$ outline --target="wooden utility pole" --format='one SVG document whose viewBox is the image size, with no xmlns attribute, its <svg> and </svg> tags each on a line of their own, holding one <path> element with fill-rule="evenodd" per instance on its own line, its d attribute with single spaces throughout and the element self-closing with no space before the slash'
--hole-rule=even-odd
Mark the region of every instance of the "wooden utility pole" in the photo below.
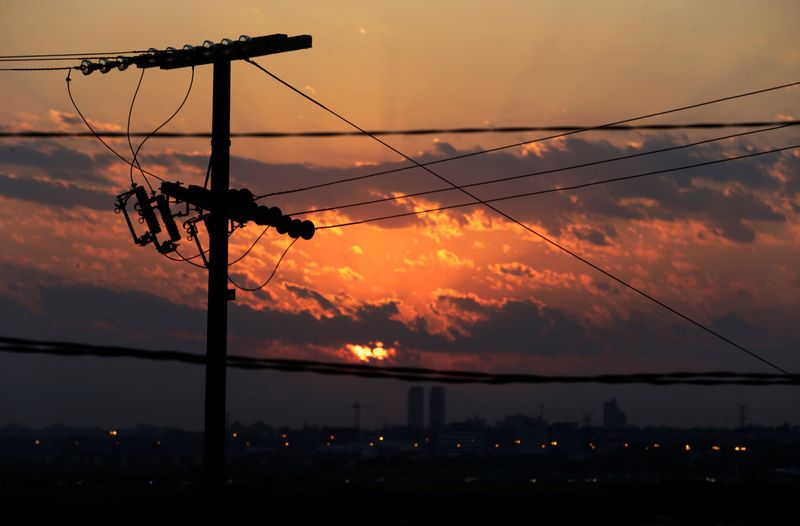
<svg viewBox="0 0 800 526">
<path fill-rule="evenodd" d="M 209 239 L 208 278 L 207 345 L 203 466 L 203 485 L 212 495 L 223 488 L 225 475 L 226 411 L 227 307 L 227 301 L 233 298 L 233 291 L 228 289 L 228 235 L 229 217 L 226 200 L 229 188 L 231 77 L 231 61 L 309 48 L 313 43 L 310 35 L 292 36 L 278 34 L 252 38 L 243 36 L 235 41 L 225 39 L 219 44 L 208 41 L 199 47 L 186 46 L 180 50 L 153 50 L 147 54 L 134 57 L 119 57 L 113 62 L 121 69 L 132 63 L 140 68 L 158 67 L 162 69 L 173 69 L 213 64 L 212 138 L 211 143 L 211 211 L 207 224 Z M 84 70 L 86 74 L 98 69 L 105 72 L 99 64 L 88 64 Z"/>
</svg>

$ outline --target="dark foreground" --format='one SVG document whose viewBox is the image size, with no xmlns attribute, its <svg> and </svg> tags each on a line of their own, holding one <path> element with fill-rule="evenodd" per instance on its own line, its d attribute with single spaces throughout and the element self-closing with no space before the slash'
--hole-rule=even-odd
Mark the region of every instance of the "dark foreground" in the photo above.
<svg viewBox="0 0 800 526">
<path fill-rule="evenodd" d="M 313 480 L 294 480 L 280 483 L 241 482 L 227 484 L 224 495 L 218 494 L 212 499 L 200 497 L 197 486 L 186 483 L 154 483 L 99 481 L 62 485 L 37 483 L 14 487 L 6 486 L 0 495 L 0 504 L 6 517 L 19 517 L 18 524 L 98 524 L 108 525 L 175 524 L 212 524 L 207 506 L 210 499 L 224 504 L 227 524 L 327 524 L 411 525 L 416 524 L 590 524 L 599 522 L 615 524 L 711 524 L 720 525 L 793 524 L 800 485 L 793 482 L 718 482 L 691 480 L 674 480 L 646 482 L 539 481 L 517 482 L 317 482 Z"/>
</svg>

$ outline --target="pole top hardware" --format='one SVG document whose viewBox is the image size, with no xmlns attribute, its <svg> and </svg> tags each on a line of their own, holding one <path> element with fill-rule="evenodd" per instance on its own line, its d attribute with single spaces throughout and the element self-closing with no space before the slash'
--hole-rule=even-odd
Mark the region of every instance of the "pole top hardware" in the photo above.
<svg viewBox="0 0 800 526">
<path fill-rule="evenodd" d="M 161 50 L 151 47 L 147 53 L 132 57 L 122 56 L 101 59 L 97 64 L 88 59 L 81 62 L 80 69 L 86 76 L 99 69 L 104 74 L 115 68 L 123 70 L 132 64 L 141 69 L 157 67 L 164 70 L 191 67 L 225 61 L 242 60 L 266 55 L 311 48 L 313 38 L 309 35 L 299 35 L 290 37 L 284 34 L 275 34 L 253 38 L 243 34 L 236 40 L 225 38 L 218 43 L 208 40 L 197 46 L 187 44 L 178 49 L 171 47 Z"/>
</svg>

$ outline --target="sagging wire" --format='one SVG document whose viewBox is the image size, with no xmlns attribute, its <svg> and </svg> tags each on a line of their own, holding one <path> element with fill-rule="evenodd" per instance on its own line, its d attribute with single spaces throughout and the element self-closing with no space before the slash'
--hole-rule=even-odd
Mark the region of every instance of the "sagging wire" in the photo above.
<svg viewBox="0 0 800 526">
<path fill-rule="evenodd" d="M 95 138 L 108 149 L 111 153 L 128 165 L 133 166 L 132 161 L 128 160 L 102 139 L 93 128 L 79 108 L 72 94 L 70 84 L 72 80 L 71 75 L 72 70 L 70 69 L 65 80 L 69 98 L 74 108 L 86 126 Z M 158 175 L 142 169 L 142 172 L 164 182 L 165 180 Z"/>
<path fill-rule="evenodd" d="M 227 280 L 237 288 L 241 290 L 251 292 L 255 292 L 260 290 L 267 286 L 271 281 L 275 275 L 284 258 L 292 247 L 296 242 L 300 238 L 295 238 L 287 247 L 282 254 L 279 259 L 275 266 L 270 275 L 265 282 L 258 286 L 254 287 L 247 287 L 237 284 L 229 275 Z"/>
</svg>

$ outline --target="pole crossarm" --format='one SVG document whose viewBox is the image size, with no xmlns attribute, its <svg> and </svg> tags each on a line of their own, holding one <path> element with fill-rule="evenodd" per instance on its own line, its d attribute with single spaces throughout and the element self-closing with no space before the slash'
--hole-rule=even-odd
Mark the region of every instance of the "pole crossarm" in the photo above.
<svg viewBox="0 0 800 526">
<path fill-rule="evenodd" d="M 146 53 L 134 56 L 122 56 L 103 58 L 96 62 L 87 59 L 82 61 L 79 68 L 86 76 L 95 71 L 106 73 L 114 69 L 123 70 L 132 65 L 142 69 L 157 67 L 166 70 L 183 68 L 237 60 L 243 60 L 262 56 L 312 48 L 312 37 L 308 35 L 299 35 L 290 37 L 285 34 L 274 34 L 265 36 L 253 37 L 242 35 L 236 40 L 224 38 L 218 44 L 208 39 L 200 46 L 186 45 L 179 49 L 168 47 L 163 50 L 152 48 Z"/>
<path fill-rule="evenodd" d="M 240 60 L 267 55 L 312 48 L 312 39 L 311 35 L 288 36 L 284 34 L 271 35 L 237 40 L 223 39 L 222 43 L 213 43 L 207 40 L 203 46 L 194 47 L 188 46 L 179 50 L 156 50 L 132 58 L 133 64 L 140 68 L 147 68 L 158 67 L 166 70 L 210 64 L 220 61 L 227 61 Z"/>
</svg>

